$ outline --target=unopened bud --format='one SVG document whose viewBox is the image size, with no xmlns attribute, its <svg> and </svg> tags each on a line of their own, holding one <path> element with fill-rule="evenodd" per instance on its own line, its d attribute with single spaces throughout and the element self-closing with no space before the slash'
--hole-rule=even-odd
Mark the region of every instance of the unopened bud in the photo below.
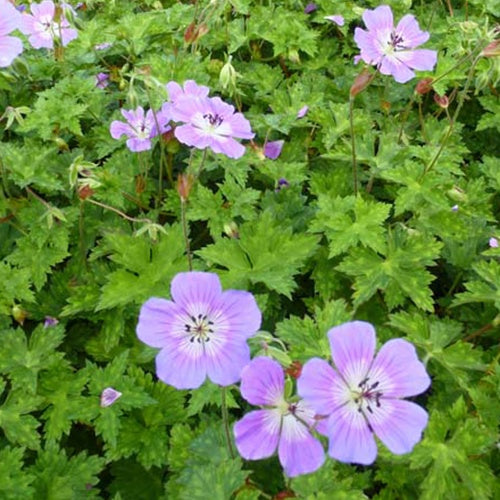
<svg viewBox="0 0 500 500">
<path fill-rule="evenodd" d="M 302 364 L 298 361 L 293 361 L 284 372 L 291 377 L 296 379 L 300 377 L 302 370 Z"/>
<path fill-rule="evenodd" d="M 500 55 L 500 40 L 495 40 L 492 42 L 487 46 L 483 49 L 482 54 L 485 57 L 495 57 Z"/>
<path fill-rule="evenodd" d="M 428 77 L 423 79 L 418 82 L 415 88 L 415 92 L 421 95 L 423 95 L 431 91 L 432 90 L 432 86 L 433 78 Z"/>
<path fill-rule="evenodd" d="M 383 100 L 382 100 L 380 104 L 381 104 L 381 109 L 387 113 L 389 112 L 391 108 L 391 104 L 389 101 Z"/>
<path fill-rule="evenodd" d="M 220 72 L 219 79 L 220 83 L 224 90 L 228 90 L 234 91 L 236 88 L 236 82 L 237 78 L 241 76 L 235 69 L 231 62 L 233 56 L 229 56 L 227 61 L 222 68 Z"/>
<path fill-rule="evenodd" d="M 90 197 L 95 193 L 89 185 L 82 185 L 78 190 L 78 195 L 79 199 L 83 201 L 84 200 Z"/>
<path fill-rule="evenodd" d="M 180 197 L 182 202 L 186 202 L 188 200 L 191 189 L 193 185 L 194 179 L 193 175 L 184 173 L 178 175 L 177 186 L 177 191 Z"/>
<path fill-rule="evenodd" d="M 143 175 L 137 175 L 135 178 L 135 192 L 138 194 L 140 194 L 144 192 L 146 185 L 146 183 Z"/>
<path fill-rule="evenodd" d="M 209 31 L 207 25 L 203 23 L 198 26 L 193 21 L 186 29 L 184 33 L 184 39 L 186 43 L 190 44 L 195 42 Z"/>
<path fill-rule="evenodd" d="M 12 315 L 15 320 L 21 325 L 23 325 L 25 320 L 28 315 L 28 313 L 18 305 L 14 305 L 11 310 Z"/>
<path fill-rule="evenodd" d="M 240 235 L 239 233 L 239 229 L 236 223 L 232 221 L 230 223 L 224 224 L 224 233 L 231 238 L 235 239 L 239 239 Z"/>
<path fill-rule="evenodd" d="M 434 100 L 438 106 L 439 106 L 444 109 L 447 109 L 449 105 L 449 100 L 447 96 L 446 95 L 440 96 L 438 94 L 434 94 Z"/>
<path fill-rule="evenodd" d="M 364 90 L 371 82 L 374 77 L 366 67 L 360 74 L 356 76 L 353 84 L 350 89 L 350 97 L 353 98 Z"/>
</svg>

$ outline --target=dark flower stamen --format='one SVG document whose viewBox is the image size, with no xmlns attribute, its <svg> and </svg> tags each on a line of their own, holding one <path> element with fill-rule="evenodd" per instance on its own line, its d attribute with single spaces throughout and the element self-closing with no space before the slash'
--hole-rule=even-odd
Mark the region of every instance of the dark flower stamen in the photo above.
<svg viewBox="0 0 500 500">
<path fill-rule="evenodd" d="M 209 333 L 213 333 L 214 331 L 210 326 L 214 325 L 213 321 L 207 320 L 207 315 L 198 314 L 198 317 L 190 316 L 190 323 L 185 323 L 184 326 L 186 333 L 192 334 L 189 339 L 192 344 L 195 340 L 199 343 L 205 342 L 205 343 L 210 341 Z"/>
<path fill-rule="evenodd" d="M 216 114 L 214 115 L 210 113 L 203 114 L 203 118 L 209 121 L 210 125 L 214 126 L 218 126 L 222 124 L 224 120 L 223 119 L 220 115 Z"/>
<path fill-rule="evenodd" d="M 390 36 L 390 41 L 387 43 L 397 49 L 404 50 L 406 47 L 404 43 L 404 39 L 403 36 L 393 31 Z"/>
</svg>

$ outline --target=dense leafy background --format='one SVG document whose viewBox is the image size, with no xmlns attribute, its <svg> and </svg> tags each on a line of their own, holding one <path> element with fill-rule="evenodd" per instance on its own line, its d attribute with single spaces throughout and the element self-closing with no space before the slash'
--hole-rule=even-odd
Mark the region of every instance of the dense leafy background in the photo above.
<svg viewBox="0 0 500 500">
<path fill-rule="evenodd" d="M 184 499 L 267 499 L 286 491 L 300 498 L 337 499 L 487 499 L 500 497 L 498 435 L 500 374 L 498 347 L 500 296 L 500 250 L 488 247 L 489 238 L 500 235 L 497 223 L 500 207 L 498 57 L 477 56 L 493 39 L 492 29 L 500 11 L 495 1 L 389 1 L 397 19 L 410 11 L 432 35 L 426 47 L 440 50 L 433 91 L 423 95 L 415 94 L 416 79 L 403 86 L 380 74 L 354 101 L 354 129 L 360 180 L 360 196 L 353 196 L 348 91 L 361 68 L 352 62 L 357 51 L 352 36 L 364 10 L 379 3 L 317 0 L 318 10 L 306 16 L 302 2 L 126 0 L 89 0 L 76 12 L 79 37 L 59 53 L 29 49 L 0 75 L 0 173 L 0 499 L 43 498 Z M 291 480 L 283 477 L 277 459 L 249 463 L 229 457 L 223 437 L 219 389 L 208 384 L 195 392 L 178 391 L 155 380 L 153 351 L 136 340 L 135 327 L 140 306 L 151 295 L 168 297 L 170 280 L 187 266 L 179 194 L 165 172 L 167 163 L 174 173 L 197 170 L 203 156 L 171 140 L 141 154 L 133 153 L 109 135 L 110 121 L 120 118 L 119 107 L 158 106 L 166 99 L 165 82 L 190 79 L 209 86 L 214 94 L 240 107 L 256 132 L 255 146 L 262 147 L 265 140 L 285 139 L 282 155 L 273 162 L 251 147 L 239 161 L 210 153 L 186 206 L 195 269 L 217 271 L 225 287 L 248 289 L 256 295 L 264 317 L 263 331 L 276 337 L 268 351 L 284 362 L 329 355 L 326 330 L 352 318 L 368 320 L 376 326 L 380 341 L 399 336 L 414 342 L 433 379 L 432 388 L 417 400 L 431 413 L 424 439 L 410 455 L 394 456 L 382 448 L 375 466 L 359 467 L 328 461 L 319 472 Z M 110 408 L 98 405 L 102 389 L 110 386 L 124 393 Z M 234 387 L 229 402 L 232 421 L 238 419 L 247 408 Z M 107 89 L 95 88 L 95 75 L 102 70 L 112 75 Z M 236 73 L 231 81 L 218 78 L 229 57 Z M 322 17 L 341 13 L 347 22 L 342 29 Z M 434 92 L 451 98 L 448 111 L 434 103 Z M 59 325 L 43 328 L 45 316 L 58 317 Z M 290 185 L 276 191 L 279 178 L 286 178 Z M 306 104 L 309 113 L 300 120 L 295 115 Z M 263 348 L 259 338 L 252 343 L 255 354 Z M 103 51 L 94 48 L 105 41 L 113 44 Z M 458 107 L 457 122 L 449 128 Z"/>
</svg>

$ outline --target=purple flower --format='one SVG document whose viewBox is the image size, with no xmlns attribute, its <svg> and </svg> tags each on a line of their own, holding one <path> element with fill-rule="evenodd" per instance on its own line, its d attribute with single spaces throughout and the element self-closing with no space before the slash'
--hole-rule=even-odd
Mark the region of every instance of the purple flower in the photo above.
<svg viewBox="0 0 500 500">
<path fill-rule="evenodd" d="M 276 190 L 275 188 L 275 192 L 278 192 L 285 188 L 287 188 L 291 185 L 290 184 L 287 179 L 283 178 L 281 178 L 278 180 L 278 184 Z"/>
<path fill-rule="evenodd" d="M 25 13 L 22 17 L 22 23 L 20 29 L 23 33 L 29 36 L 29 42 L 35 49 L 44 48 L 53 49 L 55 40 L 61 39 L 63 47 L 78 36 L 77 31 L 71 27 L 64 13 L 70 11 L 73 15 L 74 9 L 68 4 L 62 3 L 62 11 L 57 22 L 55 19 L 56 9 L 54 3 L 50 0 L 44 0 L 40 4 L 34 3 L 31 4 L 31 15 Z"/>
<path fill-rule="evenodd" d="M 308 3 L 304 9 L 304 13 L 306 14 L 309 14 L 317 10 L 318 8 L 317 4 L 313 3 Z"/>
<path fill-rule="evenodd" d="M 214 153 L 222 153 L 231 158 L 239 158 L 245 153 L 245 147 L 233 138 L 253 139 L 254 135 L 249 122 L 244 117 L 242 113 L 236 112 L 233 106 L 224 102 L 218 97 L 211 98 L 196 96 L 185 95 L 181 97 L 176 97 L 171 110 L 174 120 L 186 123 L 175 128 L 175 136 L 180 142 L 199 149 L 211 148 Z"/>
<path fill-rule="evenodd" d="M 122 396 L 121 392 L 117 391 L 111 387 L 107 387 L 109 388 L 105 388 L 101 394 L 100 399 L 100 406 L 103 407 L 107 407 L 112 405 L 116 400 Z"/>
<path fill-rule="evenodd" d="M 457 212 L 459 209 L 459 207 L 456 203 L 455 205 L 451 207 L 451 209 L 453 212 Z"/>
<path fill-rule="evenodd" d="M 106 88 L 109 84 L 109 74 L 107 73 L 101 72 L 96 75 L 96 81 L 95 86 L 102 89 Z"/>
<path fill-rule="evenodd" d="M 195 81 L 191 80 L 187 80 L 182 87 L 176 82 L 172 81 L 166 84 L 166 88 L 168 92 L 170 102 L 174 103 L 182 98 L 204 98 L 208 97 L 209 92 L 209 88 L 202 85 L 198 85 Z"/>
<path fill-rule="evenodd" d="M 419 70 L 433 70 L 437 60 L 437 51 L 424 49 L 414 50 L 414 48 L 429 40 L 429 33 L 421 31 L 415 17 L 411 15 L 405 15 L 394 29 L 393 16 L 390 6 L 382 5 L 373 10 L 364 10 L 363 19 L 368 31 L 359 28 L 355 29 L 354 39 L 361 51 L 360 57 L 365 63 L 376 66 L 382 74 L 393 76 L 397 82 L 404 83 L 415 77 L 414 69 Z"/>
<path fill-rule="evenodd" d="M 59 323 L 58 319 L 50 316 L 46 316 L 44 322 L 44 327 L 45 329 L 56 325 Z"/>
<path fill-rule="evenodd" d="M 489 244 L 490 248 L 497 248 L 499 247 L 499 243 L 497 239 L 495 237 L 491 237 L 489 240 Z"/>
<path fill-rule="evenodd" d="M 222 386 L 231 385 L 239 380 L 242 368 L 250 361 L 250 352 L 246 340 L 254 335 L 261 325 L 261 313 L 251 293 L 239 290 L 227 290 L 223 292 L 218 276 L 214 273 L 198 272 L 184 272 L 176 275 L 171 284 L 171 294 L 173 301 L 157 298 L 151 298 L 142 306 L 137 327 L 137 337 L 147 345 L 161 349 L 156 358 L 156 372 L 159 379 L 179 389 L 193 389 L 199 387 L 208 376 L 211 381 Z"/>
<path fill-rule="evenodd" d="M 317 414 L 329 417 L 324 427 L 329 439 L 329 455 L 340 461 L 368 465 L 374 462 L 377 454 L 375 434 L 392 453 L 399 454 L 409 453 L 420 439 L 428 421 L 428 413 L 417 404 L 400 399 L 422 393 L 430 386 L 430 379 L 423 364 L 418 360 L 415 349 L 411 343 L 402 339 L 393 339 L 384 344 L 374 359 L 376 337 L 373 325 L 360 321 L 353 321 L 331 329 L 328 334 L 335 369 L 327 362 L 318 358 L 311 359 L 304 366 L 298 382 L 298 392 Z"/>
<path fill-rule="evenodd" d="M 19 38 L 8 36 L 12 31 L 19 28 L 21 23 L 21 15 L 12 4 L 5 0 L 0 0 L 0 67 L 8 67 L 16 57 L 22 53 L 23 47 L 21 40 Z"/>
<path fill-rule="evenodd" d="M 242 396 L 250 403 L 265 408 L 247 413 L 234 427 L 235 442 L 240 455 L 247 460 L 256 460 L 270 457 L 278 448 L 278 456 L 286 474 L 291 477 L 316 471 L 323 463 L 325 458 L 322 444 L 310 434 L 310 429 L 315 423 L 315 413 L 302 401 L 291 403 L 284 400 L 285 382 L 284 371 L 278 362 L 266 357 L 256 357 L 242 370 L 240 391 Z"/>
<path fill-rule="evenodd" d="M 170 118 L 166 112 L 160 111 L 156 115 L 160 129 L 159 133 L 157 129 L 153 111 L 149 109 L 146 114 L 141 106 L 135 110 L 121 110 L 122 115 L 127 121 L 127 123 L 116 120 L 111 123 L 110 130 L 111 136 L 115 139 L 119 139 L 123 134 L 129 138 L 126 142 L 128 148 L 134 152 L 138 152 L 151 149 L 151 139 L 160 133 L 164 133 L 172 129 L 168 124 Z"/>
<path fill-rule="evenodd" d="M 277 159 L 280 155 L 284 144 L 284 140 L 280 140 L 276 141 L 266 142 L 264 146 L 264 155 L 268 158 L 273 160 Z"/>
<path fill-rule="evenodd" d="M 333 15 L 329 16 L 325 16 L 324 19 L 328 20 L 338 25 L 339 26 L 344 26 L 345 21 L 343 16 L 341 15 Z"/>
<path fill-rule="evenodd" d="M 112 43 L 106 42 L 102 42 L 104 43 L 96 44 L 94 47 L 94 49 L 100 51 L 105 50 L 111 47 L 112 45 Z"/>
<path fill-rule="evenodd" d="M 296 117 L 299 119 L 303 118 L 308 112 L 309 108 L 307 105 L 304 105 L 297 113 Z"/>
</svg>

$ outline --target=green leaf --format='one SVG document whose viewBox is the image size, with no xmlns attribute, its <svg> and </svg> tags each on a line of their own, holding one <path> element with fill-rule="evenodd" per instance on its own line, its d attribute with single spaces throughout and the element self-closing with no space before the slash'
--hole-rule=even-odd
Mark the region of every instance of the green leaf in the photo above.
<svg viewBox="0 0 500 500">
<path fill-rule="evenodd" d="M 13 500 L 33 498 L 34 492 L 33 483 L 35 476 L 25 471 L 23 462 L 24 448 L 11 448 L 7 446 L 0 449 L 0 462 L 2 465 L 0 468 L 0 498 L 7 500 Z"/>
<path fill-rule="evenodd" d="M 310 229 L 315 232 L 325 232 L 329 242 L 330 258 L 345 252 L 350 248 L 359 244 L 383 254 L 386 248 L 385 231 L 382 225 L 389 215 L 390 205 L 371 201 L 366 201 L 359 197 L 350 196 L 343 198 L 338 197 L 332 198 L 327 195 L 319 195 L 318 200 L 318 211 Z"/>
</svg>

